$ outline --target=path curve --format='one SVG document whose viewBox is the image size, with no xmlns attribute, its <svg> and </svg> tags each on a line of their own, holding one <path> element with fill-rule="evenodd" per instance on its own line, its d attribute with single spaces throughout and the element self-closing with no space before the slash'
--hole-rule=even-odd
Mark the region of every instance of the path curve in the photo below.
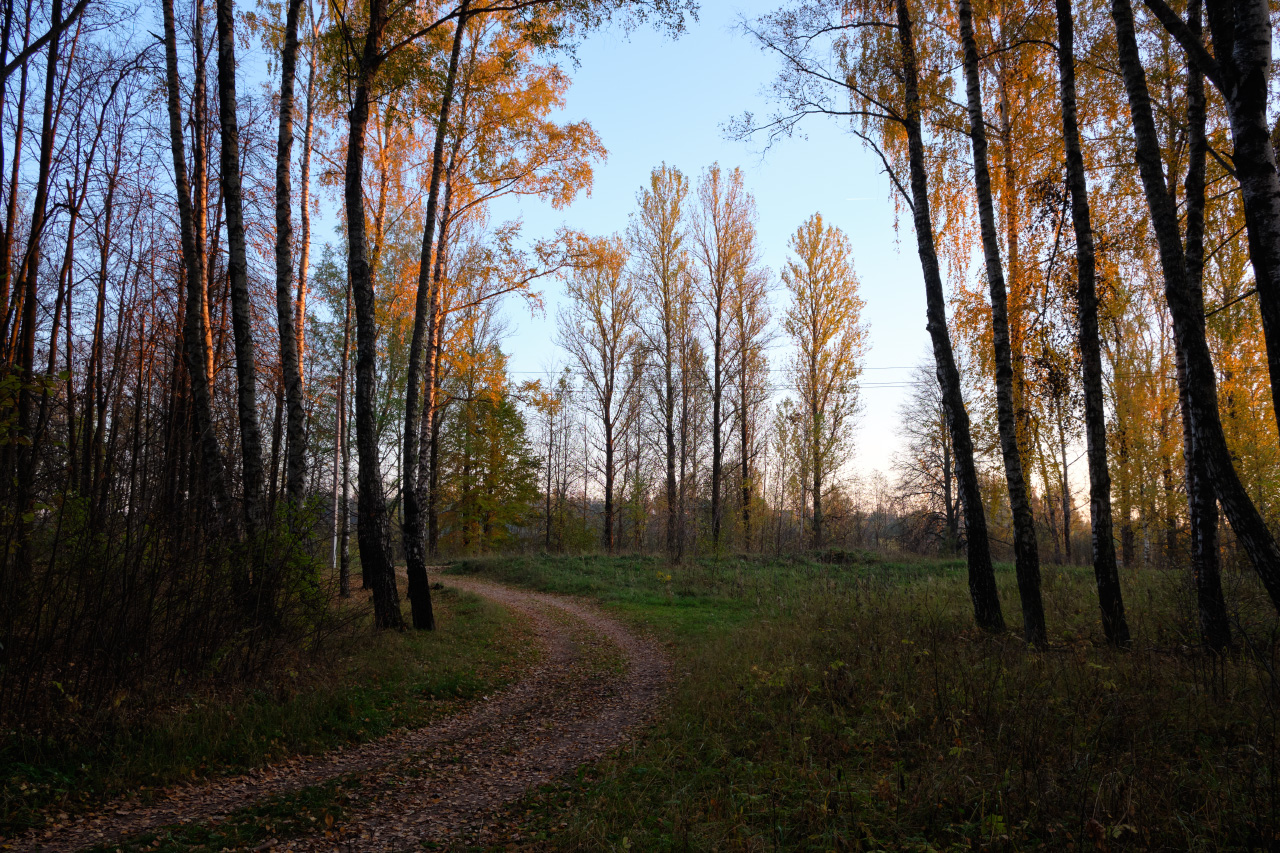
<svg viewBox="0 0 1280 853">
<path fill-rule="evenodd" d="M 659 645 L 581 600 L 516 589 L 470 577 L 440 576 L 445 585 L 481 595 L 526 616 L 544 652 L 541 660 L 513 684 L 456 714 L 419 729 L 398 732 L 362 745 L 280 763 L 244 775 L 171 789 L 148 808 L 121 801 L 59 827 L 0 842 L 0 848 L 58 853 L 112 841 L 164 826 L 197 821 L 215 824 L 229 813 L 261 800 L 349 774 L 365 775 L 359 798 L 346 807 L 347 817 L 330 832 L 285 841 L 257 849 L 372 851 L 418 850 L 424 841 L 440 841 L 482 826 L 487 816 L 524 793 L 626 742 L 636 727 L 652 719 L 668 679 L 668 660 Z M 622 671 L 599 666 L 600 652 L 622 657 Z"/>
</svg>

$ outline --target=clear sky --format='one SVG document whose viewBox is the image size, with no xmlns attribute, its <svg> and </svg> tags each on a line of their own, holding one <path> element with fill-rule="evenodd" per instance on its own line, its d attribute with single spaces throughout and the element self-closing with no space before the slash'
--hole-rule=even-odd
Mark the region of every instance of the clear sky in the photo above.
<svg viewBox="0 0 1280 853">
<path fill-rule="evenodd" d="M 679 168 L 694 180 L 704 167 L 716 161 L 724 168 L 741 167 L 759 212 L 759 235 L 765 262 L 775 272 L 775 318 L 786 300 L 776 274 L 787 258 L 787 238 L 814 211 L 845 231 L 851 240 L 871 337 L 863 385 L 863 409 L 852 466 L 857 471 L 886 470 L 897 443 L 897 410 L 904 393 L 902 384 L 927 352 L 923 283 L 909 219 L 895 232 L 893 203 L 879 161 L 834 120 L 813 118 L 803 128 L 806 137 L 784 140 L 765 152 L 763 139 L 748 143 L 728 140 L 723 124 L 746 110 L 762 116 L 772 109 L 764 91 L 776 71 L 775 61 L 736 28 L 741 15 L 751 18 L 774 9 L 777 0 L 757 0 L 750 4 L 706 0 L 696 21 L 676 40 L 645 27 L 626 35 L 614 30 L 592 34 L 581 49 L 563 117 L 589 120 L 610 152 L 607 162 L 597 168 L 593 192 L 562 212 L 530 201 L 493 210 L 495 220 L 522 216 L 528 237 L 547 236 L 561 223 L 596 235 L 622 231 L 651 169 L 664 161 Z M 544 366 L 564 358 L 553 341 L 556 311 L 563 292 L 558 282 L 545 283 L 546 315 L 533 317 L 514 301 L 508 307 L 513 335 L 504 343 L 519 377 L 541 374 Z M 785 382 L 782 338 L 770 353 L 773 382 Z"/>
</svg>

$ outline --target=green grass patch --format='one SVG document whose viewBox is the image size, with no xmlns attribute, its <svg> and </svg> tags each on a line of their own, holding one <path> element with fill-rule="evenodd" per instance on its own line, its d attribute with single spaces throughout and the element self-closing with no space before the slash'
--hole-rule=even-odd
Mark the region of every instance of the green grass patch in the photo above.
<svg viewBox="0 0 1280 853">
<path fill-rule="evenodd" d="M 1238 575 L 1228 582 L 1250 641 L 1233 657 L 1211 657 L 1198 648 L 1187 578 L 1175 573 L 1125 573 L 1125 594 L 1136 643 L 1131 651 L 1113 651 L 1102 642 L 1091 570 L 1045 566 L 1044 587 L 1052 647 L 1032 652 L 1019 640 L 1016 587 L 1009 566 L 997 572 L 1006 614 L 1015 630 L 995 637 L 974 630 L 962 564 L 864 559 L 724 562 L 691 567 L 673 601 L 662 604 L 659 561 L 598 558 L 493 562 L 460 568 L 556 591 L 586 591 L 608 605 L 635 609 L 672 639 L 680 674 L 666 714 L 638 743 L 586 770 L 576 783 L 546 786 L 509 811 L 514 834 L 550 850 L 775 850 L 1274 849 L 1280 839 L 1277 732 L 1274 616 L 1251 602 L 1252 581 Z M 721 630 L 691 629 L 678 615 L 681 596 L 713 612 L 735 614 Z"/>
<path fill-rule="evenodd" d="M 330 642 L 325 654 L 300 657 L 272 680 L 241 689 L 210 690 L 207 695 L 190 695 L 153 717 L 74 743 L 20 739 L 11 732 L 0 754 L 0 832 L 8 833 L 43 824 L 51 813 L 77 811 L 122 793 L 139 792 L 144 803 L 155 790 L 177 781 L 240 771 L 293 755 L 319 753 L 338 745 L 366 741 L 398 728 L 420 726 L 507 682 L 534 652 L 525 627 L 501 607 L 473 595 L 444 589 L 433 594 L 439 629 L 434 632 L 372 632 L 364 606 L 360 604 L 347 634 Z"/>
<path fill-rule="evenodd" d="M 639 555 L 608 557 L 599 555 L 563 556 L 536 555 L 458 560 L 449 568 L 450 573 L 475 575 L 544 592 L 589 597 L 637 623 L 644 624 L 675 640 L 688 640 L 739 627 L 758 615 L 787 613 L 805 605 L 817 589 L 836 593 L 858 583 L 895 584 L 923 576 L 954 575 L 964 570 L 962 561 L 891 560 L 868 552 L 830 551 L 817 556 L 704 558 L 673 567 L 660 557 Z"/>
</svg>

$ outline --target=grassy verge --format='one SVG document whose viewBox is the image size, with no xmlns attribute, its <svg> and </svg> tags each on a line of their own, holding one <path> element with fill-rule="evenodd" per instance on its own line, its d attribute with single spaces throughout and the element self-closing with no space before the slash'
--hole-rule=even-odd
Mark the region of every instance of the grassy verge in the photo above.
<svg viewBox="0 0 1280 853">
<path fill-rule="evenodd" d="M 1278 844 L 1276 683 L 1270 675 L 1275 620 L 1252 616 L 1249 648 L 1223 660 L 1198 650 L 1184 577 L 1155 573 L 1125 575 L 1126 599 L 1135 635 L 1133 650 L 1119 653 L 1102 645 L 1090 571 L 1046 568 L 1045 593 L 1053 644 L 1047 652 L 1030 652 L 1012 632 L 995 638 L 973 630 L 964 575 L 954 563 L 898 563 L 870 558 L 832 565 L 807 561 L 728 561 L 691 567 L 667 582 L 662 564 L 635 558 L 529 559 L 465 563 L 457 568 L 544 589 L 586 593 L 671 637 L 681 677 L 666 715 L 636 747 L 592 767 L 576 784 L 546 786 L 510 811 L 514 835 L 558 850 L 649 850 L 1274 849 Z M 1017 590 L 1007 566 L 999 577 L 1007 618 L 1017 623 Z"/>
<path fill-rule="evenodd" d="M 145 802 L 151 792 L 175 781 L 238 771 L 292 755 L 317 753 L 341 744 L 365 741 L 400 727 L 417 727 L 507 682 L 532 653 L 527 630 L 502 608 L 477 597 L 445 589 L 433 595 L 439 626 L 437 632 L 373 633 L 363 606 L 356 607 L 348 634 L 331 642 L 325 655 L 302 657 L 277 680 L 235 693 L 187 697 L 166 712 L 137 725 L 112 730 L 96 740 L 66 743 L 8 740 L 0 754 L 0 833 L 13 833 L 126 792 L 137 792 Z"/>
</svg>

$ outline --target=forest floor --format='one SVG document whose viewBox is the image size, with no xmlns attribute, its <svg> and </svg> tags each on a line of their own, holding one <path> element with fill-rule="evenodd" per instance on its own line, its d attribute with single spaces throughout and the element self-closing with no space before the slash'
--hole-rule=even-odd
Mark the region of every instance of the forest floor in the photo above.
<svg viewBox="0 0 1280 853">
<path fill-rule="evenodd" d="M 1011 565 L 996 566 L 1008 632 L 992 635 L 974 629 L 963 561 L 835 550 L 816 555 L 707 558 L 674 567 L 656 557 L 516 557 L 461 561 L 452 570 L 543 591 L 581 596 L 672 643 L 674 686 L 661 716 L 630 748 L 589 765 L 571 782 L 545 785 L 508 807 L 504 819 L 538 850 L 612 851 L 1075 850 L 1280 850 L 1280 622 L 1252 572 L 1237 564 L 1224 576 L 1237 648 L 1225 656 L 1211 655 L 1199 646 L 1189 571 L 1129 568 L 1121 576 L 1134 644 L 1126 651 L 1108 647 L 1102 635 L 1091 568 L 1043 565 L 1043 593 L 1051 637 L 1047 650 L 1030 649 L 1021 639 L 1017 588 Z"/>
<path fill-rule="evenodd" d="M 1084 567 L 1044 565 L 1043 588 L 1050 646 L 1032 650 L 1020 639 L 1016 582 L 1010 565 L 996 567 L 1009 631 L 993 635 L 974 629 L 963 561 L 833 550 L 815 555 L 704 558 L 673 566 L 653 556 L 523 556 L 462 560 L 433 575 L 447 585 L 439 597 L 446 615 L 463 603 L 482 609 L 431 634 L 378 635 L 381 641 L 433 643 L 417 669 L 459 674 L 483 662 L 476 685 L 494 684 L 497 660 L 520 661 L 497 687 L 369 743 L 286 761 L 233 778 L 153 791 L 150 796 L 55 820 L 8 842 L 9 849 L 143 851 L 451 849 L 552 851 L 1133 850 L 1280 849 L 1280 625 L 1253 573 L 1234 565 L 1225 575 L 1236 646 L 1226 655 L 1209 655 L 1198 644 L 1193 593 L 1185 570 L 1129 569 L 1121 576 L 1134 644 L 1124 651 L 1108 647 L 1101 635 L 1092 572 Z"/>
<path fill-rule="evenodd" d="M 383 851 L 520 841 L 519 829 L 494 820 L 498 807 L 625 743 L 633 729 L 653 716 L 667 678 L 667 661 L 659 645 L 591 606 L 563 596 L 517 590 L 476 579 L 447 578 L 448 586 L 478 595 L 507 608 L 529 623 L 534 641 L 543 649 L 538 661 L 505 688 L 429 726 L 399 731 L 365 744 L 281 762 L 238 776 L 168 789 L 145 799 L 127 798 L 90 813 L 58 821 L 0 843 L 0 849 L 134 851 L 253 849 Z"/>
</svg>

